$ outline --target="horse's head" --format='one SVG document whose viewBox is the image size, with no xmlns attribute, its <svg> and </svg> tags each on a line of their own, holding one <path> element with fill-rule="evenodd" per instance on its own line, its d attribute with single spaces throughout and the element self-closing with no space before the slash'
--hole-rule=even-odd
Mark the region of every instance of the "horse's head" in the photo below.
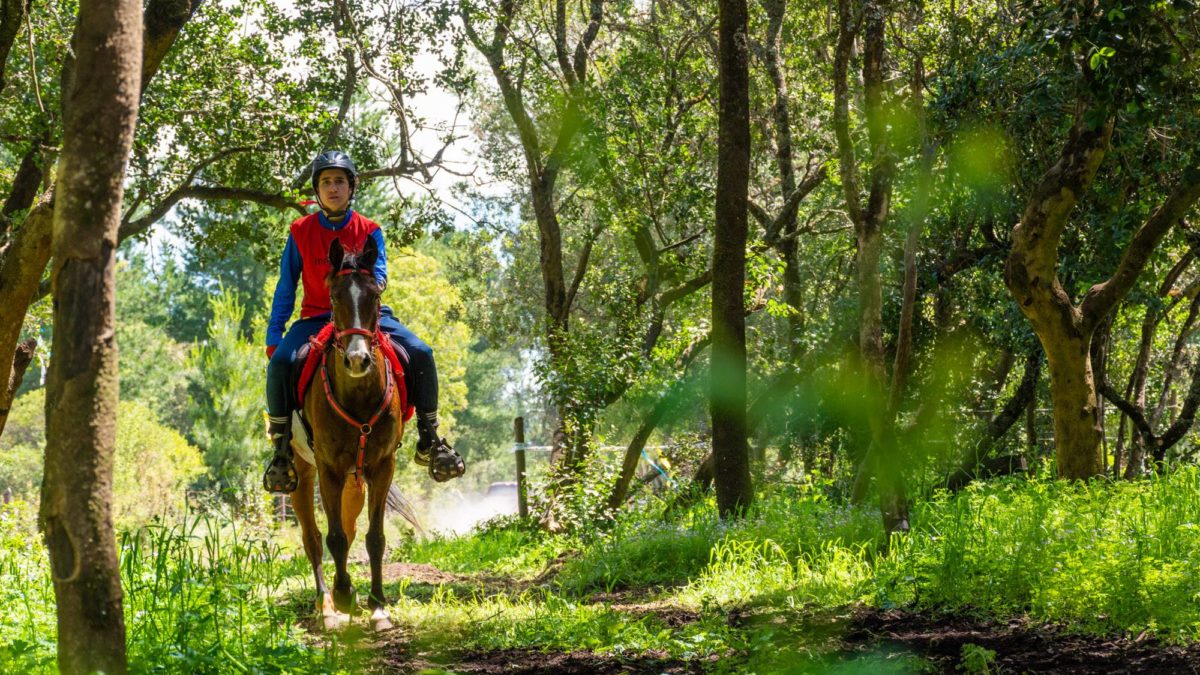
<svg viewBox="0 0 1200 675">
<path fill-rule="evenodd" d="M 334 345 L 342 353 L 344 365 L 351 376 L 362 377 L 370 370 L 374 363 L 373 346 L 378 325 L 382 289 L 375 279 L 374 268 L 379 252 L 373 239 L 368 238 L 363 250 L 358 253 L 345 251 L 337 238 L 332 243 L 328 254 L 332 271 L 326 280 L 332 304 L 332 318 L 336 331 Z"/>
</svg>

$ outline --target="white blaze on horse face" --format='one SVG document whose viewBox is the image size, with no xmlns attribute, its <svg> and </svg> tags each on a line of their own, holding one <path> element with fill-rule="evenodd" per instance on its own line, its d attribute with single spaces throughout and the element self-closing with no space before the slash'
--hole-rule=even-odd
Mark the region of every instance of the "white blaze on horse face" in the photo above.
<svg viewBox="0 0 1200 675">
<path fill-rule="evenodd" d="M 346 348 L 346 358 L 350 365 L 349 374 L 353 377 L 362 377 L 367 373 L 371 356 L 369 342 L 364 335 L 352 335 Z M 352 327 L 359 328 L 365 327 L 361 319 L 359 310 L 363 291 L 359 284 L 351 283 L 349 288 L 350 302 L 352 310 Z"/>
</svg>

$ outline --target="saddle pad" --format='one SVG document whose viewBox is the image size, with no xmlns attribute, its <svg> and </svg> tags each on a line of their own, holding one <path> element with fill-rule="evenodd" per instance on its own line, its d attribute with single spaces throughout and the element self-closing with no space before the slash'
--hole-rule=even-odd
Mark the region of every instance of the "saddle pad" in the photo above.
<svg viewBox="0 0 1200 675">
<path fill-rule="evenodd" d="M 291 442 L 294 453 L 303 459 L 311 465 L 316 466 L 315 458 L 311 447 L 312 443 L 308 431 L 307 426 L 302 419 L 299 411 L 292 412 L 292 435 Z"/>
<path fill-rule="evenodd" d="M 295 386 L 298 405 L 302 405 L 307 389 L 311 385 L 324 353 L 329 347 L 334 334 L 334 326 L 331 321 L 315 335 L 310 338 L 308 343 L 297 352 L 302 365 Z M 378 330 L 377 339 L 384 357 L 392 371 L 396 395 L 402 401 L 403 421 L 408 422 L 414 415 L 415 409 L 409 402 L 404 369 L 394 344 L 386 333 Z"/>
</svg>

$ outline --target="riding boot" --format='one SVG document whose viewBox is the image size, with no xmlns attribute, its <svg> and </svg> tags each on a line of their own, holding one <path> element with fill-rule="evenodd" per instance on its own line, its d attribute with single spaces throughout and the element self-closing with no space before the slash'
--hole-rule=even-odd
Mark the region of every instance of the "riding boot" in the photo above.
<svg viewBox="0 0 1200 675">
<path fill-rule="evenodd" d="M 266 491 L 276 493 L 289 493 L 295 490 L 298 484 L 298 476 L 293 459 L 290 443 L 290 419 L 286 417 L 281 419 L 273 417 L 269 419 L 268 436 L 274 448 L 273 456 L 269 462 L 263 476 L 263 486 Z"/>
<path fill-rule="evenodd" d="M 428 467 L 429 474 L 436 482 L 443 482 L 461 476 L 465 471 L 465 462 L 449 443 L 437 433 L 438 423 L 436 410 L 417 412 L 418 441 L 413 461 L 419 465 Z"/>
</svg>

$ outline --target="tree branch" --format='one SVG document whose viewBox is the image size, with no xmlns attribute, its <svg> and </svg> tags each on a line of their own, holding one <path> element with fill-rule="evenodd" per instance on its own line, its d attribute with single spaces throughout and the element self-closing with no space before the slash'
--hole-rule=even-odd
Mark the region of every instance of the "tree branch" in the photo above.
<svg viewBox="0 0 1200 675">
<path fill-rule="evenodd" d="M 0 92 L 3 92 L 5 85 L 5 76 L 7 60 L 12 47 L 25 21 L 26 14 L 31 10 L 32 0 L 0 0 Z"/>
<path fill-rule="evenodd" d="M 1032 192 L 1020 221 L 1013 229 L 1011 250 L 1006 266 L 1005 277 L 1008 288 L 1026 314 L 1044 312 L 1049 307 L 1056 307 L 1059 313 L 1075 311 L 1057 276 L 1058 248 L 1068 218 L 1079 198 L 1091 183 L 1109 145 L 1115 119 L 1112 115 L 1102 124 L 1093 128 L 1087 122 L 1089 106 L 1081 101 L 1077 106 L 1074 123 L 1056 164 L 1045 172 Z"/>
<path fill-rule="evenodd" d="M 230 200 L 256 203 L 282 210 L 294 210 L 300 215 L 306 215 L 307 211 L 302 206 L 283 194 L 271 193 L 245 188 L 218 186 L 186 185 L 175 190 L 146 215 L 121 226 L 118 235 L 120 241 L 144 232 L 165 215 L 179 202 L 185 199 L 196 199 L 206 201 L 215 201 Z"/>
<path fill-rule="evenodd" d="M 1042 364 L 1043 351 L 1038 347 L 1034 347 L 1027 355 L 1024 374 L 1020 385 L 998 414 L 991 420 L 983 434 L 967 456 L 960 463 L 947 479 L 946 489 L 954 491 L 959 489 L 975 478 L 977 468 L 985 459 L 999 439 L 1003 437 L 1034 398 Z"/>
<path fill-rule="evenodd" d="M 204 0 L 150 0 L 143 11 L 143 33 L 142 90 L 143 94 L 151 80 L 158 71 L 163 60 L 174 44 L 180 32 L 201 5 Z"/>
<path fill-rule="evenodd" d="M 591 252 L 595 241 L 604 228 L 598 226 L 591 232 L 586 240 L 581 252 L 575 271 L 573 279 L 568 289 L 565 302 L 565 308 L 569 311 L 584 277 L 589 264 Z"/>
<path fill-rule="evenodd" d="M 687 371 L 689 365 L 710 342 L 710 338 L 707 336 L 684 352 L 677 369 L 684 371 L 684 375 L 670 385 L 665 393 L 660 397 L 634 434 L 626 450 L 618 479 L 607 500 L 609 510 L 615 510 L 624 504 L 628 490 L 646 443 L 653 432 L 669 412 L 677 408 L 695 376 Z"/>
<path fill-rule="evenodd" d="M 1139 229 L 1127 246 L 1117 269 L 1109 279 L 1092 287 L 1086 292 L 1080 308 L 1084 322 L 1092 327 L 1110 311 L 1125 295 L 1136 281 L 1150 256 L 1168 230 L 1183 218 L 1200 197 L 1200 167 L 1192 166 L 1187 169 L 1173 192 Z"/>
<path fill-rule="evenodd" d="M 789 225 L 795 222 L 800 203 L 817 187 L 824 181 L 827 175 L 826 168 L 822 165 L 818 170 L 804 179 L 798 187 L 791 192 L 776 218 L 771 222 L 764 235 L 764 240 L 768 245 L 775 246 L 781 241 L 780 233 L 786 231 Z"/>
<path fill-rule="evenodd" d="M 12 402 L 28 367 L 32 361 L 37 345 L 37 338 L 29 338 L 22 342 L 18 343 L 13 359 L 8 383 L 4 391 L 0 393 L 0 435 L 1 437 L 9 415 Z"/>
</svg>

